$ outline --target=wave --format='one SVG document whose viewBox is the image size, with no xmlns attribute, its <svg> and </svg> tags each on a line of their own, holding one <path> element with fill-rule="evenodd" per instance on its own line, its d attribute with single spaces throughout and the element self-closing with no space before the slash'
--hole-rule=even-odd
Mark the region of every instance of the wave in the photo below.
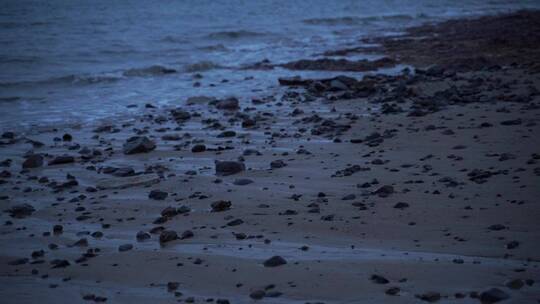
<svg viewBox="0 0 540 304">
<path fill-rule="evenodd" d="M 421 14 L 415 16 L 403 14 L 397 14 L 395 15 L 374 16 L 366 17 L 360 17 L 350 16 L 331 18 L 316 18 L 306 19 L 302 20 L 303 23 L 311 25 L 356 25 L 379 21 L 391 21 L 396 22 L 413 20 L 417 18 L 425 18 L 428 16 Z"/>
<path fill-rule="evenodd" d="M 234 39 L 249 38 L 263 36 L 267 35 L 268 34 L 257 32 L 242 30 L 238 30 L 240 31 L 224 31 L 212 33 L 207 36 L 208 38 L 215 39 Z"/>
<path fill-rule="evenodd" d="M 4 82 L 0 83 L 0 87 L 8 88 L 9 87 L 29 86 L 38 85 L 88 85 L 102 83 L 109 83 L 118 81 L 130 77 L 136 77 L 159 76 L 178 72 L 176 70 L 158 65 L 154 65 L 146 68 L 133 68 L 120 72 L 92 75 L 69 75 L 58 77 L 54 77 L 42 80 L 32 81 L 8 82 Z"/>
<path fill-rule="evenodd" d="M 206 51 L 226 51 L 229 49 L 222 44 L 217 44 L 215 45 L 211 45 L 199 47 L 198 49 Z"/>
<path fill-rule="evenodd" d="M 187 65 L 184 70 L 186 72 L 199 72 L 206 71 L 220 67 L 219 65 L 211 61 L 201 61 L 199 62 Z"/>
</svg>

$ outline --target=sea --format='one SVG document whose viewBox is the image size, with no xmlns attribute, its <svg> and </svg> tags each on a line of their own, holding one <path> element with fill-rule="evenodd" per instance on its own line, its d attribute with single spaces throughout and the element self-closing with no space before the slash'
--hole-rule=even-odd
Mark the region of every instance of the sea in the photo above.
<svg viewBox="0 0 540 304">
<path fill-rule="evenodd" d="M 158 107 L 182 107 L 188 97 L 197 96 L 227 97 L 235 96 L 243 102 L 279 92 L 278 77 L 298 75 L 305 77 L 328 77 L 336 73 L 290 71 L 280 68 L 266 70 L 245 68 L 264 60 L 277 64 L 296 60 L 322 58 L 325 51 L 360 46 L 362 37 L 400 34 L 407 27 L 454 18 L 503 13 L 521 9 L 540 8 L 540 1 L 462 0 L 316 0 L 295 1 L 275 0 L 150 0 L 146 1 L 124 0 L 0 0 L 0 131 L 68 124 L 87 124 L 100 119 L 137 114 L 145 104 L 150 103 Z M 348 59 L 370 59 L 375 56 L 360 54 Z M 360 79 L 365 73 L 347 73 Z M 391 73 L 395 71 L 374 71 Z"/>
</svg>

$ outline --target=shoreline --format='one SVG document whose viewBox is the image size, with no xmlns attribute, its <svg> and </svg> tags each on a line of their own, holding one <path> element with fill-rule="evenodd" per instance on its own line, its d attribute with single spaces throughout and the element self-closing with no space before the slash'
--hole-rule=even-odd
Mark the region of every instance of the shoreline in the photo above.
<svg viewBox="0 0 540 304">
<path fill-rule="evenodd" d="M 428 302 L 455 303 L 536 302 L 540 293 L 540 201 L 540 137 L 540 94 L 538 10 L 414 27 L 402 38 L 382 38 L 377 41 L 396 62 L 417 65 L 416 70 L 394 75 L 373 75 L 358 79 L 339 77 L 327 79 L 283 79 L 284 95 L 250 100 L 198 98 L 181 107 L 148 108 L 128 121 L 36 133 L 29 142 L 18 134 L 4 134 L 0 148 L 1 193 L 2 225 L 0 229 L 0 276 L 5 287 L 0 289 L 0 295 L 10 303 L 63 302 L 148 303 L 192 302 L 239 303 L 351 303 L 356 302 L 395 303 Z M 462 45 L 462 52 L 436 48 L 446 39 L 431 37 L 473 25 L 476 31 L 455 32 L 448 43 Z M 270 267 L 265 262 L 274 255 L 285 259 Z M 522 26 L 502 32 L 508 24 Z M 233 162 L 218 167 L 215 161 Z"/>
</svg>

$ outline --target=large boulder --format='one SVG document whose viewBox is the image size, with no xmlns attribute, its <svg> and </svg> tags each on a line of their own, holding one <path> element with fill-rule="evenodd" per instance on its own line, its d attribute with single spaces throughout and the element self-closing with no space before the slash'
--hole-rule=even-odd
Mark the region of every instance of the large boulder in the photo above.
<svg viewBox="0 0 540 304">
<path fill-rule="evenodd" d="M 149 139 L 145 136 L 133 136 L 127 140 L 123 147 L 124 154 L 128 154 L 147 153 L 155 149 L 156 146 L 154 142 Z"/>
</svg>

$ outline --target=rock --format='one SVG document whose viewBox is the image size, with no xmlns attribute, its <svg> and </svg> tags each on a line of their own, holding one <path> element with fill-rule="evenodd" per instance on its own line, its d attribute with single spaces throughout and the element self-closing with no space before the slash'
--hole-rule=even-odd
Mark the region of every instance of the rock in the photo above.
<svg viewBox="0 0 540 304">
<path fill-rule="evenodd" d="M 257 290 L 250 293 L 250 298 L 257 300 L 259 300 L 265 297 L 265 291 L 261 290 Z"/>
<path fill-rule="evenodd" d="M 36 209 L 32 206 L 28 204 L 25 203 L 23 204 L 16 205 L 11 208 L 7 210 L 11 217 L 16 218 L 24 218 L 31 215 L 35 210 Z"/>
<path fill-rule="evenodd" d="M 275 267 L 287 264 L 287 262 L 283 257 L 279 256 L 274 256 L 264 261 L 263 265 L 266 267 Z"/>
<path fill-rule="evenodd" d="M 180 284 L 177 282 L 168 282 L 167 285 L 167 289 L 169 292 L 173 292 L 173 291 L 177 290 Z"/>
<path fill-rule="evenodd" d="M 135 173 L 134 169 L 130 167 L 123 167 L 121 168 L 115 168 L 115 169 L 112 173 L 112 175 L 118 177 L 122 177 L 133 176 Z"/>
<path fill-rule="evenodd" d="M 182 108 L 178 108 L 170 111 L 172 116 L 173 116 L 173 119 L 178 122 L 188 120 L 191 118 L 191 114 L 190 113 L 186 111 L 181 109 Z"/>
<path fill-rule="evenodd" d="M 150 234 L 143 231 L 139 231 L 136 235 L 136 237 L 137 241 L 142 242 L 140 241 L 144 241 L 151 238 L 151 236 Z"/>
<path fill-rule="evenodd" d="M 233 97 L 232 97 L 230 98 L 229 98 L 217 101 L 216 106 L 216 108 L 223 110 L 235 110 L 239 109 L 239 101 L 237 98 Z"/>
<path fill-rule="evenodd" d="M 402 210 L 408 208 L 409 206 L 409 204 L 404 202 L 399 202 L 395 204 L 393 208 L 400 209 Z"/>
<path fill-rule="evenodd" d="M 227 226 L 237 226 L 242 224 L 245 222 L 241 219 L 237 219 L 233 220 L 227 223 Z"/>
<path fill-rule="evenodd" d="M 164 217 L 173 217 L 178 214 L 176 208 L 170 206 L 168 207 L 167 207 L 161 211 L 161 215 Z"/>
<path fill-rule="evenodd" d="M 127 140 L 123 147 L 123 152 L 127 155 L 132 154 L 143 153 L 147 153 L 155 149 L 156 147 L 155 143 L 149 139 L 145 136 L 133 136 Z"/>
<path fill-rule="evenodd" d="M 282 160 L 275 160 L 270 163 L 270 167 L 273 169 L 281 168 L 286 166 L 286 163 Z"/>
<path fill-rule="evenodd" d="M 215 98 L 214 97 L 200 96 L 193 96 L 195 97 L 190 97 L 186 100 L 186 104 L 188 105 L 203 104 L 207 104 L 215 100 Z"/>
<path fill-rule="evenodd" d="M 518 119 L 502 121 L 500 124 L 505 126 L 520 125 L 522 124 L 522 121 L 519 117 Z"/>
<path fill-rule="evenodd" d="M 389 196 L 394 193 L 394 189 L 393 186 L 389 185 L 384 185 L 373 192 L 373 194 L 375 194 L 381 197 L 385 197 Z"/>
<path fill-rule="evenodd" d="M 223 138 L 234 137 L 236 136 L 236 132 L 234 131 L 230 131 L 231 130 L 227 131 L 224 131 L 217 135 L 218 138 Z"/>
<path fill-rule="evenodd" d="M 198 153 L 206 151 L 206 146 L 202 144 L 196 144 L 198 145 L 194 145 L 191 150 L 194 153 Z"/>
<path fill-rule="evenodd" d="M 306 86 L 312 83 L 312 80 L 304 80 L 299 76 L 295 76 L 293 77 L 288 77 L 278 78 L 278 81 L 280 85 L 287 86 Z"/>
<path fill-rule="evenodd" d="M 182 241 L 184 239 L 188 239 L 194 237 L 194 233 L 190 230 L 187 230 L 182 233 L 181 237 Z"/>
<path fill-rule="evenodd" d="M 434 292 L 429 292 L 419 295 L 417 295 L 418 298 L 424 301 L 429 302 L 435 302 L 439 301 L 441 297 L 440 293 Z"/>
<path fill-rule="evenodd" d="M 514 279 L 505 283 L 505 287 L 506 286 L 511 289 L 517 290 L 522 288 L 524 285 L 525 284 L 523 280 L 519 279 Z"/>
<path fill-rule="evenodd" d="M 394 296 L 398 294 L 400 292 L 400 288 L 398 287 L 392 287 L 388 289 L 384 292 L 388 295 Z"/>
<path fill-rule="evenodd" d="M 168 197 L 168 193 L 160 190 L 153 190 L 149 193 L 148 197 L 151 199 L 158 200 L 163 200 L 167 198 Z"/>
<path fill-rule="evenodd" d="M 487 304 L 496 303 L 510 298 L 510 296 L 505 292 L 497 288 L 492 288 L 486 291 L 485 291 L 480 294 L 480 300 L 483 304 Z"/>
<path fill-rule="evenodd" d="M 496 231 L 500 231 L 508 228 L 504 225 L 500 224 L 493 224 L 488 227 L 489 230 Z"/>
<path fill-rule="evenodd" d="M 48 163 L 49 166 L 54 165 L 58 165 L 72 163 L 76 160 L 75 159 L 73 156 L 64 155 L 62 156 L 58 156 Z"/>
<path fill-rule="evenodd" d="M 22 168 L 26 169 L 29 168 L 34 168 L 41 167 L 43 164 L 43 158 L 41 155 L 37 154 L 33 154 L 28 156 L 27 156 L 25 160 L 22 165 Z"/>
<path fill-rule="evenodd" d="M 166 243 L 178 239 L 178 236 L 176 232 L 171 230 L 165 230 L 161 232 L 160 235 L 159 239 L 160 243 Z"/>
<path fill-rule="evenodd" d="M 519 247 L 520 243 L 517 241 L 511 241 L 507 243 L 505 247 L 510 250 L 514 249 L 518 247 Z"/>
<path fill-rule="evenodd" d="M 220 201 L 213 202 L 211 205 L 212 211 L 213 212 L 219 212 L 224 211 L 230 209 L 232 203 L 229 201 L 220 200 Z"/>
<path fill-rule="evenodd" d="M 236 179 L 233 183 L 234 185 L 241 186 L 247 185 L 253 183 L 253 180 L 247 179 Z"/>
<path fill-rule="evenodd" d="M 372 275 L 370 278 L 371 281 L 377 284 L 385 284 L 389 283 L 389 280 L 382 276 L 378 275 Z"/>
<path fill-rule="evenodd" d="M 215 163 L 215 167 L 216 175 L 224 175 L 222 176 L 232 175 L 240 172 L 245 171 L 245 164 L 241 162 L 235 161 L 220 161 L 216 160 Z"/>
<path fill-rule="evenodd" d="M 118 252 L 123 252 L 128 251 L 132 249 L 133 249 L 133 245 L 131 244 L 122 244 L 124 245 L 120 245 L 118 249 L 120 251 Z"/>
</svg>

